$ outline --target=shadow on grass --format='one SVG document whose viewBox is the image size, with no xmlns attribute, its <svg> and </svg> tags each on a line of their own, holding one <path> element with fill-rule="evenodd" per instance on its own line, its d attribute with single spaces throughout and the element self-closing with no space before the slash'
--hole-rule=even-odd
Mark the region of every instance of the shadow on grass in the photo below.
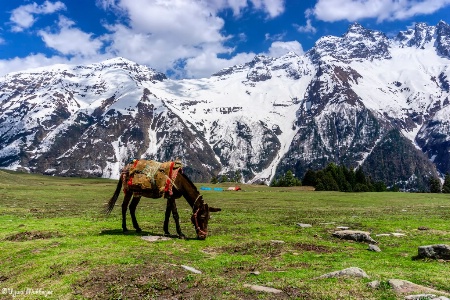
<svg viewBox="0 0 450 300">
<path fill-rule="evenodd" d="M 168 237 L 174 239 L 194 240 L 198 240 L 197 238 L 193 238 L 187 237 L 181 238 L 177 235 L 172 234 L 167 236 L 167 235 L 155 233 L 147 231 L 136 232 L 135 230 L 130 230 L 124 233 L 122 229 L 105 229 L 100 232 L 99 235 L 120 235 L 141 236 L 151 236 Z"/>
</svg>

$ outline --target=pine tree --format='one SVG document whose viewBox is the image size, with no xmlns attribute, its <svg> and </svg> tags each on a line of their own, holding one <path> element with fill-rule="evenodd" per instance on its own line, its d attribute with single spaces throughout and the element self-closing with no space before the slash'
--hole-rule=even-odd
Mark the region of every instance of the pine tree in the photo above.
<svg viewBox="0 0 450 300">
<path fill-rule="evenodd" d="M 302 181 L 303 185 L 308 186 L 316 186 L 317 184 L 317 179 L 316 172 L 310 169 L 308 169 L 304 176 Z"/>
<path fill-rule="evenodd" d="M 429 189 L 431 193 L 441 193 L 441 184 L 439 179 L 437 178 L 430 178 L 429 183 Z"/>
<path fill-rule="evenodd" d="M 450 175 L 448 172 L 445 176 L 444 183 L 442 187 L 442 193 L 450 193 Z"/>
</svg>

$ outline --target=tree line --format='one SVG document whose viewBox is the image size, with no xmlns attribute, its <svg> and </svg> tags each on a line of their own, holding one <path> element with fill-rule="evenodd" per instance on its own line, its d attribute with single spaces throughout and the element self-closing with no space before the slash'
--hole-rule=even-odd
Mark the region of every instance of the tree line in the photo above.
<svg viewBox="0 0 450 300">
<path fill-rule="evenodd" d="M 316 171 L 309 169 L 304 175 L 302 180 L 296 178 L 290 169 L 284 175 L 275 179 L 271 182 L 271 186 L 298 186 L 302 185 L 315 187 L 315 190 L 320 191 L 362 192 L 374 192 L 395 191 L 399 191 L 400 189 L 396 184 L 388 188 L 384 182 L 380 181 L 373 181 L 371 177 L 366 175 L 362 169 L 358 168 L 355 170 L 342 165 L 337 165 L 333 163 L 329 163 L 324 169 Z M 429 183 L 429 191 L 433 193 L 450 193 L 450 176 L 448 173 L 445 177 L 443 186 L 438 178 L 430 178 Z"/>
</svg>

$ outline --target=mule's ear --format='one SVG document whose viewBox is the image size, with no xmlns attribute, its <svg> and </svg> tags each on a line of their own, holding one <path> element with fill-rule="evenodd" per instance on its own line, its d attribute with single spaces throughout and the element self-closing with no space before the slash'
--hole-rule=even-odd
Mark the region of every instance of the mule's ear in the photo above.
<svg viewBox="0 0 450 300">
<path fill-rule="evenodd" d="M 221 211 L 221 208 L 219 208 L 209 207 L 209 212 L 216 212 Z"/>
</svg>

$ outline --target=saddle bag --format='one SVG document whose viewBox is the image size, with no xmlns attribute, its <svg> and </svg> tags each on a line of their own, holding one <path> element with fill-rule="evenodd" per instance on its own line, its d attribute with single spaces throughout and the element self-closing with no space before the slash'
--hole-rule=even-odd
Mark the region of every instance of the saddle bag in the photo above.
<svg viewBox="0 0 450 300">
<path fill-rule="evenodd" d="M 142 189 L 153 189 L 150 178 L 147 177 L 147 175 L 138 173 L 135 173 L 133 177 L 131 177 L 129 182 L 128 183 L 129 187 L 133 188 Z"/>
</svg>

